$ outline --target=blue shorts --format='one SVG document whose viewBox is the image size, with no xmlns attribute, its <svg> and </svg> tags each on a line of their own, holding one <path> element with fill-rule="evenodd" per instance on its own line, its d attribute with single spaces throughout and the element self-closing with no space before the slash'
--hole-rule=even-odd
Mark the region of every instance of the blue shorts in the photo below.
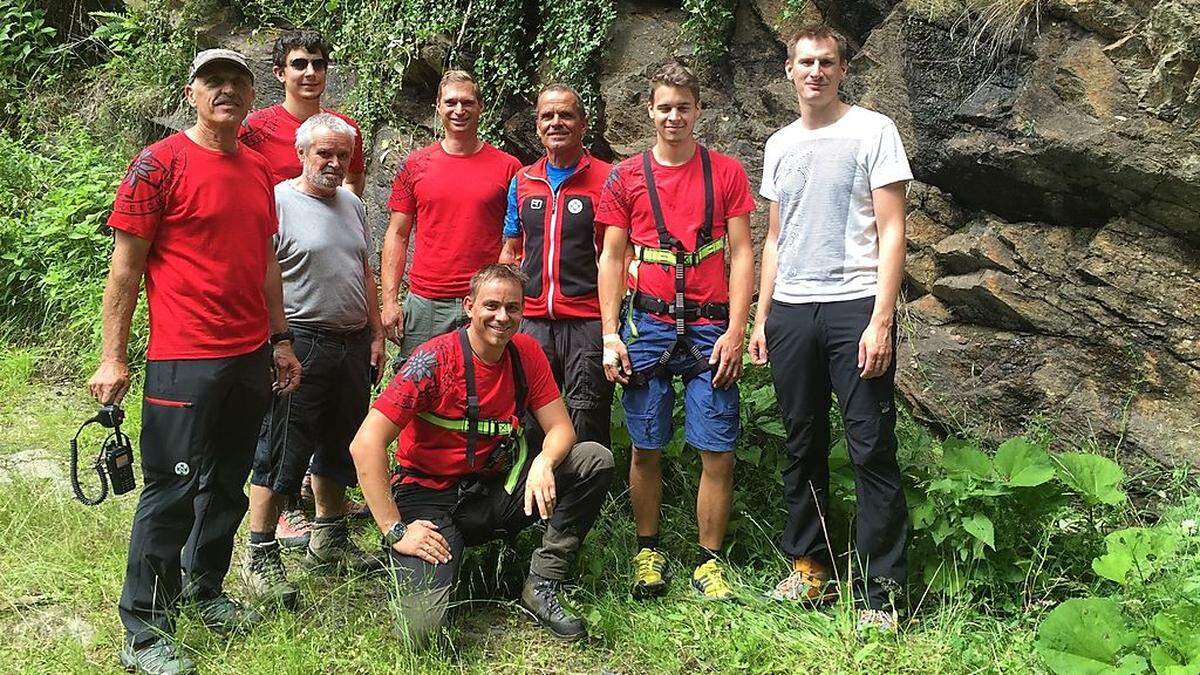
<svg viewBox="0 0 1200 675">
<path fill-rule="evenodd" d="M 657 450 L 666 447 L 672 439 L 672 416 L 675 392 L 672 382 L 674 376 L 685 373 L 695 362 L 688 348 L 680 347 L 663 370 L 641 387 L 623 387 L 622 399 L 628 432 L 633 446 L 643 450 Z M 702 451 L 725 452 L 734 450 L 740 428 L 738 387 L 735 383 L 727 389 L 714 389 L 712 385 L 712 370 L 706 370 L 684 384 L 684 441 Z M 654 365 L 675 339 L 675 326 L 635 309 L 632 319 L 638 336 L 631 337 L 629 322 L 622 322 L 621 335 L 627 346 L 629 357 L 636 372 Z M 714 343 L 726 331 L 726 323 L 690 324 L 686 327 L 686 339 L 697 348 L 706 359 L 711 355 Z"/>
</svg>

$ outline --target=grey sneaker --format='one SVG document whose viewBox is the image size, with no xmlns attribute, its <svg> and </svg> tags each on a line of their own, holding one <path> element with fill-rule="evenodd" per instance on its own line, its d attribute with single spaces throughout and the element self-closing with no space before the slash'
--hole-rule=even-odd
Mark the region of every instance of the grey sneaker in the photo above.
<svg viewBox="0 0 1200 675">
<path fill-rule="evenodd" d="M 262 614 L 252 608 L 248 608 L 233 600 L 225 592 L 215 597 L 195 601 L 195 606 L 201 621 L 206 627 L 218 633 L 227 635 L 245 632 L 262 622 L 263 618 Z"/>
<path fill-rule="evenodd" d="M 276 540 L 265 544 L 249 544 L 249 552 L 242 569 L 242 581 L 248 592 L 257 602 L 276 602 L 290 609 L 295 608 L 298 597 L 298 590 L 289 583 L 280 555 L 280 546 Z"/>
<path fill-rule="evenodd" d="M 311 536 L 305 560 L 310 567 L 334 567 L 356 572 L 363 572 L 381 569 L 382 565 L 379 559 L 364 552 L 350 541 L 346 517 L 326 523 L 315 522 L 312 525 Z"/>
<path fill-rule="evenodd" d="M 861 609 L 858 614 L 857 632 L 861 634 L 875 633 L 886 634 L 895 634 L 898 629 L 898 615 L 893 611 L 870 609 Z"/>
<path fill-rule="evenodd" d="M 571 613 L 562 606 L 558 596 L 561 590 L 561 582 L 545 578 L 531 572 L 524 583 L 520 601 L 521 605 L 529 611 L 539 623 L 557 637 L 567 640 L 574 640 L 586 637 L 587 633 L 583 620 Z"/>
<path fill-rule="evenodd" d="M 127 671 L 155 675 L 189 675 L 196 672 L 194 663 L 185 655 L 180 653 L 172 641 L 162 638 L 140 648 L 135 648 L 127 642 L 120 654 L 120 663 Z"/>
</svg>

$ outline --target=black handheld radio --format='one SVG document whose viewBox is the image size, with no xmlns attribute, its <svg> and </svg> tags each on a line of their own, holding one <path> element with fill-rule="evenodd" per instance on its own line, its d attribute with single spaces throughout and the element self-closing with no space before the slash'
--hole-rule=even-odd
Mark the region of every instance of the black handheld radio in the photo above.
<svg viewBox="0 0 1200 675">
<path fill-rule="evenodd" d="M 96 415 L 83 423 L 70 443 L 71 453 L 71 475 L 72 487 L 76 498 L 82 503 L 90 506 L 99 504 L 107 498 L 110 482 L 113 493 L 119 495 L 132 491 L 135 487 L 135 481 L 133 463 L 133 449 L 129 437 L 121 431 L 120 426 L 124 420 L 125 414 L 121 407 L 114 404 L 102 407 Z M 83 430 L 88 426 L 96 423 L 113 430 L 105 440 L 96 457 L 93 467 L 98 477 L 100 487 L 99 494 L 94 498 L 90 498 L 84 493 L 78 477 L 79 460 L 78 439 Z"/>
</svg>

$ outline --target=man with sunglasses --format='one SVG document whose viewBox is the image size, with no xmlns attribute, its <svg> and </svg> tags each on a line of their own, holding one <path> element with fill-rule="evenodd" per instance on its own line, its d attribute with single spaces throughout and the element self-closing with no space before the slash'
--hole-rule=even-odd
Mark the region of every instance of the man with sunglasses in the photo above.
<svg viewBox="0 0 1200 675">
<path fill-rule="evenodd" d="M 300 176 L 302 168 L 295 149 L 295 132 L 305 120 L 320 112 L 329 112 L 343 119 L 358 132 L 344 184 L 360 197 L 365 185 L 365 167 L 361 132 L 356 122 L 347 116 L 321 107 L 321 98 L 325 90 L 331 47 L 317 31 L 304 30 L 286 33 L 277 39 L 273 47 L 273 73 L 284 89 L 284 102 L 251 113 L 245 120 L 239 140 L 265 157 L 271 166 L 276 184 Z"/>
<path fill-rule="evenodd" d="M 302 168 L 295 144 L 297 131 L 306 120 L 321 112 L 328 112 L 347 122 L 356 131 L 352 153 L 343 184 L 361 198 L 365 184 L 362 133 L 355 121 L 349 117 L 321 107 L 321 98 L 325 89 L 331 48 L 319 32 L 306 30 L 284 33 L 273 45 L 273 73 L 284 89 L 284 102 L 248 114 L 239 134 L 239 141 L 263 155 L 270 166 L 275 185 L 301 176 Z M 299 495 L 292 495 L 279 515 L 275 537 L 281 546 L 292 548 L 305 548 L 310 542 L 312 525 L 299 502 Z M 365 506 L 354 502 L 347 502 L 348 512 L 355 515 L 365 515 Z M 305 475 L 303 488 L 307 499 L 311 494 L 311 477 Z"/>
</svg>

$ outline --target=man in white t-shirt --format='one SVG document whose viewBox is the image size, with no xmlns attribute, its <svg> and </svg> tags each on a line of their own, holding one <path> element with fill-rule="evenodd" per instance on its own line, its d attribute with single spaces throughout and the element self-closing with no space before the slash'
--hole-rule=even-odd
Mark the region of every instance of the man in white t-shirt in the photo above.
<svg viewBox="0 0 1200 675">
<path fill-rule="evenodd" d="M 849 453 L 856 475 L 857 514 L 853 576 L 861 628 L 896 629 L 895 605 L 905 580 L 908 519 L 896 453 L 894 390 L 895 307 L 905 258 L 905 187 L 912 176 L 896 125 L 886 116 L 840 101 L 837 90 L 848 70 L 846 38 L 824 26 L 801 30 L 788 41 L 787 75 L 795 87 L 802 117 L 774 134 L 766 143 L 761 195 L 770 201 L 769 231 L 763 249 L 758 310 L 750 344 L 751 359 L 759 365 L 771 362 L 777 396 L 788 432 L 787 448 L 789 459 L 783 471 L 788 518 L 780 548 L 793 559 L 793 572 L 776 587 L 775 597 L 823 602 L 837 590 L 830 583 L 831 560 L 824 519 L 829 503 L 830 394 L 835 392 L 845 424 Z"/>
</svg>

